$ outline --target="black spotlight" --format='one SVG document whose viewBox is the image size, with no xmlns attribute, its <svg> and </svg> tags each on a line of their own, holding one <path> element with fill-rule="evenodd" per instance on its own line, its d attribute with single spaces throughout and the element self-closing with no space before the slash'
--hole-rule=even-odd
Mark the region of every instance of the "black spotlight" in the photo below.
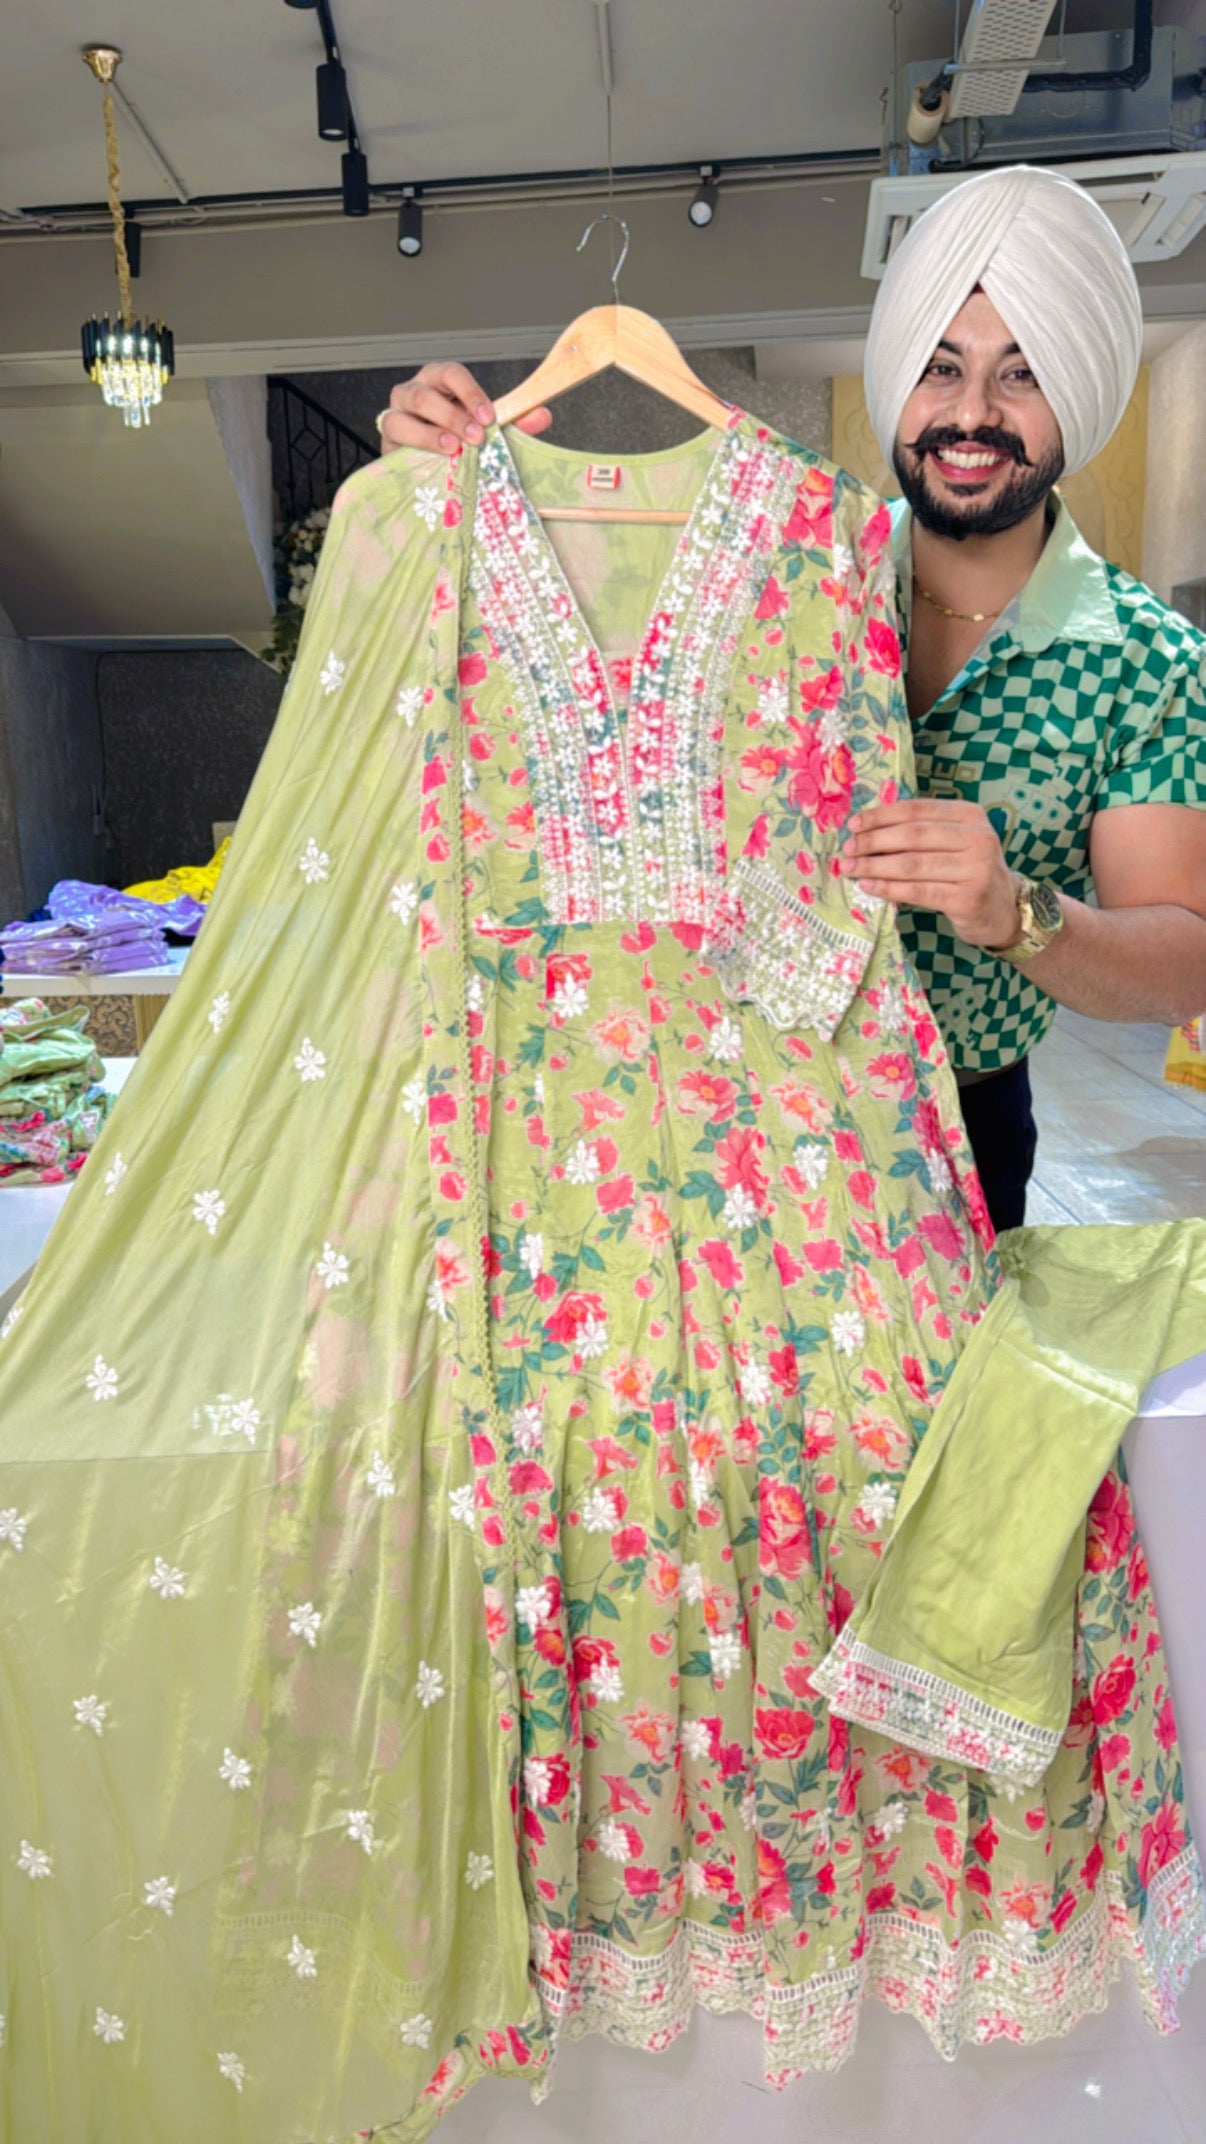
<svg viewBox="0 0 1206 2144">
<path fill-rule="evenodd" d="M 329 60 L 319 65 L 316 70 L 318 134 L 325 141 L 342 141 L 348 139 L 348 91 L 345 71 L 338 60 Z"/>
<path fill-rule="evenodd" d="M 124 220 L 124 234 L 129 271 L 132 280 L 140 277 L 142 229 L 140 224 L 127 216 Z"/>
<path fill-rule="evenodd" d="M 421 254 L 423 245 L 423 214 L 421 205 L 411 189 L 406 188 L 399 215 L 397 245 L 399 252 L 407 257 L 415 257 Z"/>
<path fill-rule="evenodd" d="M 343 214 L 350 217 L 366 217 L 370 211 L 369 186 L 367 160 L 360 149 L 353 149 L 344 153 L 341 160 Z"/>
<path fill-rule="evenodd" d="M 708 227 L 714 220 L 719 203 L 719 192 L 712 167 L 701 167 L 701 183 L 691 200 L 688 209 L 689 219 L 693 226 L 700 229 Z"/>
</svg>

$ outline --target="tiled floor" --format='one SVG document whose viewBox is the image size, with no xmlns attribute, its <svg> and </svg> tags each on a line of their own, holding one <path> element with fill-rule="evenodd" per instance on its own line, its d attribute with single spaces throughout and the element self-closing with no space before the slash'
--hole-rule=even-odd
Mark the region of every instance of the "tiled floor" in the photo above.
<svg viewBox="0 0 1206 2144">
<path fill-rule="evenodd" d="M 1168 1031 L 1149 1025 L 1105 1025 L 1061 1010 L 1051 1033 L 1030 1061 L 1040 1139 L 1036 1175 L 1028 1198 L 1027 1219 L 1032 1222 L 1131 1222 L 1206 1215 L 1206 1094 L 1164 1084 L 1162 1075 Z"/>
</svg>

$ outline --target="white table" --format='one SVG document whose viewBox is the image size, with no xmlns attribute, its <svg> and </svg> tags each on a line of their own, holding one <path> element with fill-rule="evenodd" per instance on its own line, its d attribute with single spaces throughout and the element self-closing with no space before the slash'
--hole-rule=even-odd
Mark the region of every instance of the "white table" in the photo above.
<svg viewBox="0 0 1206 2144">
<path fill-rule="evenodd" d="M 181 978 L 191 947 L 171 948 L 167 963 L 151 968 L 107 973 L 79 972 L 40 974 L 3 974 L 0 978 L 0 995 L 9 998 L 48 998 L 131 997 L 134 1001 L 135 1030 L 140 1049 Z"/>
<path fill-rule="evenodd" d="M 43 1247 L 52 1225 L 77 1179 L 71 1177 L 59 1184 L 0 1184 L 0 1312 L 7 1298 L 18 1293 Z M 105 1087 L 110 1093 L 119 1094 L 136 1061 L 132 1058 L 105 1059 Z"/>
</svg>

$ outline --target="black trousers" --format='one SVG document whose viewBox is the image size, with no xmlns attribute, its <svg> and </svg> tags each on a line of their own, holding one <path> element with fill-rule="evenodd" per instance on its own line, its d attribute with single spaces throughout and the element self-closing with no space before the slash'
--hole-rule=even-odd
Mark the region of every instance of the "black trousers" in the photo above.
<svg viewBox="0 0 1206 2144">
<path fill-rule="evenodd" d="M 1028 1062 L 1025 1058 L 960 1090 L 960 1100 L 966 1127 L 992 1220 L 997 1231 L 1022 1225 L 1025 1217 L 1026 1188 L 1034 1166 L 1037 1136 L 1032 1110 Z"/>
</svg>

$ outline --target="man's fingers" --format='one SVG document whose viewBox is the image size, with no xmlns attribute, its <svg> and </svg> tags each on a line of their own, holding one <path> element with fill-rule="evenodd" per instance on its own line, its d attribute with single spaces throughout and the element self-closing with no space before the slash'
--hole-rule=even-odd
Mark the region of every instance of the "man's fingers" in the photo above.
<svg viewBox="0 0 1206 2144">
<path fill-rule="evenodd" d="M 853 816 L 849 823 L 849 831 L 862 832 L 888 826 L 901 826 L 923 821 L 966 823 L 980 816 L 979 808 L 956 798 L 921 797 L 902 800 L 889 804 L 870 807 Z"/>
<path fill-rule="evenodd" d="M 863 829 L 841 845 L 841 858 L 855 863 L 872 856 L 899 852 L 906 848 L 939 852 L 964 851 L 969 845 L 969 829 L 965 823 L 946 820 L 917 819 L 906 824 Z"/>
<path fill-rule="evenodd" d="M 905 877 L 900 879 L 882 880 L 864 884 L 860 881 L 860 890 L 898 905 L 906 905 L 943 913 L 951 891 L 949 884 Z"/>
<path fill-rule="evenodd" d="M 450 362 L 425 365 L 410 381 L 392 387 L 388 413 L 383 413 L 380 429 L 384 451 L 404 446 L 451 454 L 464 444 L 480 444 L 486 424 L 493 420 L 493 406 L 470 372 L 460 364 Z"/>
<path fill-rule="evenodd" d="M 552 413 L 546 406 L 531 412 L 517 422 L 516 429 L 532 436 L 537 435 L 547 430 L 553 422 Z"/>
<path fill-rule="evenodd" d="M 924 854 L 902 851 L 888 856 L 856 862 L 845 868 L 845 875 L 853 876 L 860 885 L 866 884 L 880 892 L 884 881 L 906 881 L 923 877 L 945 883 L 949 887 L 965 883 L 970 876 L 955 855 Z"/>
</svg>

